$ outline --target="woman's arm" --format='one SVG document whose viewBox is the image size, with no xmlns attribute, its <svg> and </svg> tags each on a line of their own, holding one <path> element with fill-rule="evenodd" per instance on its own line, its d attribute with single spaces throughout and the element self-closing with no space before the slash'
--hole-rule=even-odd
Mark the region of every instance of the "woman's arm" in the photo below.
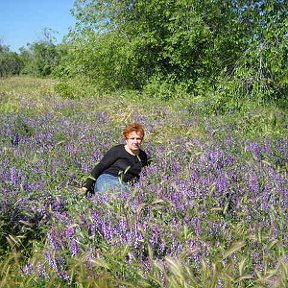
<svg viewBox="0 0 288 288">
<path fill-rule="evenodd" d="M 86 188 L 86 192 L 91 189 L 92 186 L 100 175 L 115 162 L 118 158 L 119 150 L 119 146 L 114 146 L 116 147 L 113 147 L 106 153 L 98 164 L 94 166 L 94 167 L 90 174 L 90 177 L 88 177 L 85 183 L 82 188 L 83 191 L 83 193 Z"/>
</svg>

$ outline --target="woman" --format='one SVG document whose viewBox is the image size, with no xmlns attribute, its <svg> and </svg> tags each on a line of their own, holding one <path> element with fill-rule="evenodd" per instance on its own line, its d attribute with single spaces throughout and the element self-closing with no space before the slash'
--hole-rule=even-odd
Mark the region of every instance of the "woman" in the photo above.
<svg viewBox="0 0 288 288">
<path fill-rule="evenodd" d="M 131 123 L 123 131 L 123 135 L 125 140 L 125 144 L 120 144 L 113 147 L 107 152 L 101 160 L 94 168 L 91 173 L 91 177 L 87 178 L 85 185 L 80 189 L 84 192 L 92 191 L 97 192 L 106 192 L 114 188 L 122 191 L 128 189 L 128 183 L 138 180 L 142 167 L 147 166 L 147 154 L 142 150 L 140 148 L 144 135 L 144 130 L 143 126 L 137 123 Z M 94 184 L 94 189 L 92 188 Z"/>
</svg>

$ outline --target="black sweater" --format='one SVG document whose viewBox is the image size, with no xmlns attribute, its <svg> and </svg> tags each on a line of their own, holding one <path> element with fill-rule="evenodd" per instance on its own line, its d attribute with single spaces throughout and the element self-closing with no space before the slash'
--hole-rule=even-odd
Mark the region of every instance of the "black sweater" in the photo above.
<svg viewBox="0 0 288 288">
<path fill-rule="evenodd" d="M 136 156 L 132 155 L 125 150 L 124 144 L 120 144 L 111 148 L 104 156 L 99 163 L 95 166 L 91 172 L 91 177 L 88 178 L 84 186 L 90 191 L 92 186 L 101 174 L 109 174 L 117 177 L 121 177 L 122 181 L 126 182 L 130 182 L 130 181 L 139 179 L 139 175 L 141 171 L 142 167 L 147 166 L 147 155 L 144 151 L 140 149 L 139 154 Z"/>
</svg>

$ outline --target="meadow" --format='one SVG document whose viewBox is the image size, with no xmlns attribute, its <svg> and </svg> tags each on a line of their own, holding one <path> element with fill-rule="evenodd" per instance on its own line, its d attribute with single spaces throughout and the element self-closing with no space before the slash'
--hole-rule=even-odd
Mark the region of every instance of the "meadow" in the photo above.
<svg viewBox="0 0 288 288">
<path fill-rule="evenodd" d="M 0 79 L 0 141 L 1 145 L 0 164 L 0 287 L 155 287 L 160 288 L 217 287 L 288 287 L 288 181 L 287 176 L 288 160 L 287 115 L 275 107 L 258 108 L 239 114 L 209 115 L 204 113 L 203 103 L 195 103 L 183 98 L 164 102 L 132 93 L 109 95 L 89 95 L 77 98 L 62 97 L 54 91 L 55 81 L 22 77 Z M 128 122 L 141 122 L 147 130 L 143 148 L 151 158 L 151 164 L 142 172 L 140 181 L 127 192 L 112 191 L 106 194 L 84 196 L 78 190 L 95 164 L 112 145 L 122 142 L 122 129 Z"/>
</svg>

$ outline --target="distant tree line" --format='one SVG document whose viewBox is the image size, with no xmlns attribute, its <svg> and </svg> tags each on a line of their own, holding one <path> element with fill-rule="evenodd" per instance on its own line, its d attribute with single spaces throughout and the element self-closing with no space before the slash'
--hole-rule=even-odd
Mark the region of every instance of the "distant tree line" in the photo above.
<svg viewBox="0 0 288 288">
<path fill-rule="evenodd" d="M 288 67 L 287 63 L 288 41 L 288 2 L 283 0 L 149 0 L 110 0 L 106 1 L 88 0 L 76 0 L 72 11 L 77 23 L 63 44 L 57 46 L 48 41 L 32 44 L 18 55 L 3 51 L 9 56 L 6 60 L 12 74 L 23 73 L 45 76 L 53 74 L 64 79 L 82 77 L 104 90 L 140 90 L 152 95 L 169 98 L 182 93 L 189 93 L 191 97 L 201 95 L 216 95 L 220 106 L 225 102 L 235 102 L 237 107 L 238 100 L 257 97 L 262 103 L 273 100 L 285 100 L 288 90 Z M 19 66 L 12 64 L 13 59 L 19 61 Z"/>
<path fill-rule="evenodd" d="M 45 28 L 43 31 L 43 39 L 37 42 L 31 43 L 33 44 L 28 43 L 26 47 L 21 47 L 18 53 L 10 51 L 9 47 L 3 44 L 0 44 L 0 77 L 5 77 L 22 74 L 27 75 L 31 75 L 41 77 L 51 76 L 56 68 L 59 64 L 61 59 L 62 53 L 62 45 L 56 45 L 51 29 Z"/>
<path fill-rule="evenodd" d="M 19 75 L 23 66 L 23 64 L 20 58 L 16 52 L 10 52 L 8 47 L 4 45 L 0 45 L 0 77 L 3 77 L 15 75 Z"/>
</svg>

